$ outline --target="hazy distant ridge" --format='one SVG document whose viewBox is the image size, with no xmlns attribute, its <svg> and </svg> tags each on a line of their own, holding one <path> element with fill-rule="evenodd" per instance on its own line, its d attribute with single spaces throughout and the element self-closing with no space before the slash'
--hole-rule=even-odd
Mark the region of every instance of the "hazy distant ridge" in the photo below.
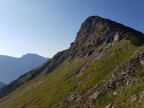
<svg viewBox="0 0 144 108">
<path fill-rule="evenodd" d="M 11 81 L 16 79 L 18 77 L 26 72 L 27 72 L 43 64 L 48 58 L 43 57 L 36 54 L 29 54 L 31 53 L 21 56 L 23 57 L 17 58 L 3 55 L 0 55 L 0 81 L 7 83 Z"/>
<path fill-rule="evenodd" d="M 5 83 L 1 82 L 0 83 L 0 88 L 6 85 Z"/>
</svg>

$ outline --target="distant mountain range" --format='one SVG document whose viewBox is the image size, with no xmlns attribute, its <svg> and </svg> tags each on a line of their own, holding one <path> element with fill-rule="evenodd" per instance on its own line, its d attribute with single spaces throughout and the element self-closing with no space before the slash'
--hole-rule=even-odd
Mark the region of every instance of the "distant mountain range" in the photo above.
<svg viewBox="0 0 144 108">
<path fill-rule="evenodd" d="M 27 54 L 22 56 L 23 57 L 17 58 L 4 55 L 0 55 L 0 81 L 7 83 L 8 83 L 13 80 L 14 80 L 20 76 L 21 75 L 41 65 L 46 61 L 49 59 L 44 57 L 43 57 L 36 54 L 32 54 L 31 53 Z"/>
<path fill-rule="evenodd" d="M 0 83 L 0 88 L 6 85 L 5 83 L 1 82 Z"/>
</svg>

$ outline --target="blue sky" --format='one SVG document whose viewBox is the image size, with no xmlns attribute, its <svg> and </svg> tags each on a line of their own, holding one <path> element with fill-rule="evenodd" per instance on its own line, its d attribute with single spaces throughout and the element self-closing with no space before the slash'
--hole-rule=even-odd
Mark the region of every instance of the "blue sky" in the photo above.
<svg viewBox="0 0 144 108">
<path fill-rule="evenodd" d="M 36 53 L 43 56 L 47 57 L 51 57 L 59 51 L 69 48 L 71 42 L 75 40 L 76 34 L 80 27 L 82 22 L 89 16 L 96 15 L 116 21 L 124 24 L 142 32 L 144 32 L 144 16 L 143 12 L 144 8 L 144 0 L 87 0 L 0 0 L 0 55 L 7 55 L 17 57 L 19 57 L 27 53 Z"/>
</svg>

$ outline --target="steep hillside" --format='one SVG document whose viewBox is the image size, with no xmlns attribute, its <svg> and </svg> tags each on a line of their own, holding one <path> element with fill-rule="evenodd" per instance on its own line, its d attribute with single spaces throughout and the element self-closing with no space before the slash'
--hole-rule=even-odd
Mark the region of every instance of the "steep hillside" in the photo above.
<svg viewBox="0 0 144 108">
<path fill-rule="evenodd" d="M 13 80 L 14 80 L 24 73 L 29 71 L 43 64 L 47 59 L 43 57 L 36 54 L 27 54 L 25 55 L 20 58 L 16 58 L 8 56 L 2 55 L 0 55 L 0 80 L 4 82 L 8 83 Z"/>
<path fill-rule="evenodd" d="M 113 21 L 96 16 L 91 16 L 83 23 L 79 31 L 75 40 L 71 45 L 69 49 L 57 53 L 54 57 L 37 69 L 30 71 L 11 83 L 7 86 L 0 89 L 0 108 L 65 108 L 140 108 L 144 107 L 144 45 L 144 34 L 133 29 L 120 24 Z"/>
</svg>

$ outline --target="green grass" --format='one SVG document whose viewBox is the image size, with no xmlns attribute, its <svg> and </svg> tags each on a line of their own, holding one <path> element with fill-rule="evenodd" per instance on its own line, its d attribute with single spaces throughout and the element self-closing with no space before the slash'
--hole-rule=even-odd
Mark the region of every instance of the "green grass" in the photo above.
<svg viewBox="0 0 144 108">
<path fill-rule="evenodd" d="M 137 108 L 135 107 L 138 102 L 134 103 L 130 102 L 132 101 L 126 101 L 128 100 L 132 97 L 130 96 L 137 95 L 141 92 L 144 91 L 144 86 L 134 86 L 136 87 L 132 86 L 134 87 L 130 87 L 124 90 L 123 91 L 122 93 L 115 96 L 111 93 L 108 93 L 108 92 L 104 94 L 96 101 L 94 106 L 92 107 L 95 108 L 105 108 L 106 105 L 107 107 L 107 105 L 115 103 L 118 107 L 119 108 Z M 141 108 L 140 106 L 139 108 Z M 123 103 L 125 104 L 122 104 Z"/>
<path fill-rule="evenodd" d="M 71 89 L 72 85 L 71 83 L 66 81 L 64 83 L 64 79 L 68 77 L 71 73 L 83 64 L 84 60 L 78 61 L 80 60 L 74 60 L 73 62 L 69 63 L 65 63 L 53 72 L 48 75 L 46 79 L 44 79 L 42 84 L 39 85 L 35 88 L 34 88 L 29 92 L 25 95 L 19 98 L 20 99 L 15 99 L 17 97 L 14 95 L 18 95 L 20 91 L 21 94 L 22 89 L 22 87 L 25 92 L 27 85 L 29 88 L 31 83 L 33 84 L 35 83 L 30 82 L 24 85 L 22 85 L 19 89 L 21 90 L 17 90 L 12 93 L 11 94 L 15 100 L 13 101 L 10 99 L 6 100 L 4 103 L 0 104 L 0 107 L 4 105 L 5 108 L 11 108 L 11 107 L 15 108 L 19 108 L 23 106 L 29 106 L 29 108 L 46 108 L 43 106 L 51 107 L 53 105 L 54 105 L 53 107 L 56 107 L 56 104 L 54 103 L 59 103 L 60 100 L 67 96 L 67 94 Z M 5 103 L 9 102 L 8 103 L 8 104 Z"/>
</svg>

